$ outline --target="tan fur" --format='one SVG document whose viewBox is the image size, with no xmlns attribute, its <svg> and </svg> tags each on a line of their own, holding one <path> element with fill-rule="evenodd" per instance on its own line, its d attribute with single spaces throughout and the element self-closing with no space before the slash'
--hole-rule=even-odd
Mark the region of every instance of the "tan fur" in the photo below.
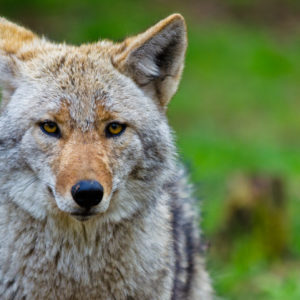
<svg viewBox="0 0 300 300">
<path fill-rule="evenodd" d="M 57 175 L 57 184 L 56 188 L 59 193 L 63 195 L 70 191 L 71 187 L 81 180 L 96 180 L 103 185 L 105 193 L 110 194 L 112 185 L 112 176 L 106 151 L 105 143 L 101 143 L 97 136 L 97 133 L 93 132 L 91 134 L 83 136 L 83 135 L 74 133 L 69 137 L 67 141 L 62 141 L 60 147 L 60 153 L 58 153 L 58 161 L 54 161 L 53 169 L 53 173 Z M 76 145 L 76 151 L 74 151 L 74 145 Z"/>
<path fill-rule="evenodd" d="M 13 23 L 10 22 L 3 18 L 0 18 L 0 47 L 1 49 L 9 54 L 17 54 L 20 49 L 26 44 L 31 42 L 38 37 L 30 31 L 22 27 L 18 26 Z"/>
</svg>

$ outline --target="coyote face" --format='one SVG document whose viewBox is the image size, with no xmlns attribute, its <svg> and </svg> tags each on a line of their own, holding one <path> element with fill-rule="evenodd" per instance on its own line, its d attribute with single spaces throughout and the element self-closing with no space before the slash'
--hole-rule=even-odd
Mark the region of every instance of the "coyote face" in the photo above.
<svg viewBox="0 0 300 300">
<path fill-rule="evenodd" d="M 117 221 L 145 209 L 155 202 L 163 179 L 173 173 L 174 148 L 171 134 L 165 116 L 166 106 L 177 87 L 181 75 L 186 44 L 186 37 L 184 21 L 180 15 L 172 15 L 140 35 L 125 40 L 117 45 L 107 41 L 77 47 L 61 44 L 55 44 L 40 38 L 30 32 L 3 19 L 0 20 L 0 78 L 3 89 L 2 114 L 0 120 L 0 164 L 7 176 L 0 176 L 0 192 L 7 194 L 11 200 L 37 218 L 42 218 L 50 214 L 74 218 L 81 221 L 97 218 Z"/>
</svg>

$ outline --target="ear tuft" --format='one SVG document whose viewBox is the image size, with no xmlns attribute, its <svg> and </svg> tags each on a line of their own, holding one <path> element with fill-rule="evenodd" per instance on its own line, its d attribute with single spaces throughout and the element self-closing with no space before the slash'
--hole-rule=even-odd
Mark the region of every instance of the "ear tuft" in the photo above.
<svg viewBox="0 0 300 300">
<path fill-rule="evenodd" d="M 161 105 L 165 107 L 175 92 L 179 83 L 184 63 L 184 58 L 187 44 L 186 27 L 183 17 L 179 14 L 173 14 L 149 29 L 145 32 L 134 37 L 128 38 L 120 45 L 120 51 L 113 59 L 114 64 L 120 71 L 129 76 L 147 93 L 153 98 L 157 99 Z"/>
<path fill-rule="evenodd" d="M 33 40 L 38 37 L 30 31 L 9 21 L 5 19 L 0 17 L 0 49 L 7 53 L 8 54 L 17 54 L 20 49 L 27 43 L 33 41 Z"/>
<path fill-rule="evenodd" d="M 21 52 L 23 47 L 29 43 L 33 42 L 38 37 L 30 31 L 9 21 L 5 19 L 0 17 L 0 86 L 2 90 L 2 102 L 6 103 L 9 99 L 16 87 L 16 79 L 18 72 L 17 61 L 17 57 Z"/>
</svg>

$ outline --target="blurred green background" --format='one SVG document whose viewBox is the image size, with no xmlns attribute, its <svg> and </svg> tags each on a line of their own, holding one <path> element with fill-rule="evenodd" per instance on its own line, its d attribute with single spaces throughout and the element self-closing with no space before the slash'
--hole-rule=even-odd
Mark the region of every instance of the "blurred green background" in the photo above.
<svg viewBox="0 0 300 300">
<path fill-rule="evenodd" d="M 54 40 L 77 44 L 105 38 L 119 40 L 129 35 L 138 33 L 173 12 L 183 13 L 188 26 L 189 44 L 183 78 L 178 92 L 170 104 L 168 113 L 171 124 L 176 132 L 180 155 L 189 168 L 197 197 L 201 200 L 203 232 L 208 242 L 208 266 L 218 299 L 276 299 L 281 300 L 300 299 L 300 193 L 299 189 L 300 169 L 300 124 L 299 120 L 300 68 L 300 0 L 192 0 L 181 1 L 161 0 L 144 1 L 126 0 L 88 0 L 84 1 L 72 0 L 0 0 L 0 11 L 2 15 Z M 270 181 L 274 178 L 279 181 L 282 190 L 281 205 L 273 205 L 277 189 L 268 190 L 258 200 L 249 178 L 262 178 Z M 240 188 L 250 205 L 239 204 L 244 196 L 233 196 L 239 193 Z M 265 199 L 273 203 L 263 206 Z"/>
</svg>

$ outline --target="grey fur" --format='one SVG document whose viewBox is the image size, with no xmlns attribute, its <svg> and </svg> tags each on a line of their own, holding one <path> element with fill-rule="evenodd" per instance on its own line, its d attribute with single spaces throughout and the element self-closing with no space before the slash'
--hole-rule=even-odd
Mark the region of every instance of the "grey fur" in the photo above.
<svg viewBox="0 0 300 300">
<path fill-rule="evenodd" d="M 16 49 L 14 55 L 8 54 L 6 41 L 0 43 L 0 80 L 5 93 L 0 122 L 0 299 L 72 299 L 127 300 L 131 299 L 190 300 L 213 299 L 209 278 L 205 270 L 204 260 L 200 252 L 201 242 L 187 181 L 178 162 L 172 135 L 164 111 L 179 82 L 186 44 L 184 19 L 179 15 L 172 15 L 144 33 L 121 44 L 115 44 L 106 41 L 79 47 L 54 44 L 34 36 Z M 69 185 L 76 182 L 78 175 L 74 169 L 74 177 L 58 179 L 65 165 L 72 169 L 72 165 L 77 163 L 86 176 L 97 176 L 108 181 L 103 200 L 93 211 L 96 215 L 83 222 L 70 215 L 81 210 L 71 198 Z M 65 106 L 66 111 L 61 124 L 62 140 L 45 135 L 38 126 L 39 122 L 60 113 Z M 104 129 L 107 123 L 116 120 L 128 124 L 125 133 L 109 140 L 104 137 Z M 23 34 L 23 29 L 4 20 L 0 20 L 0 33 L 13 25 Z M 63 183 L 66 187 L 66 193 L 58 189 L 59 183 L 68 179 L 71 183 Z M 14 70 L 10 69 L 10 58 L 14 60 Z M 103 113 L 116 118 L 107 120 Z M 10 70 L 9 77 L 5 75 Z"/>
</svg>

